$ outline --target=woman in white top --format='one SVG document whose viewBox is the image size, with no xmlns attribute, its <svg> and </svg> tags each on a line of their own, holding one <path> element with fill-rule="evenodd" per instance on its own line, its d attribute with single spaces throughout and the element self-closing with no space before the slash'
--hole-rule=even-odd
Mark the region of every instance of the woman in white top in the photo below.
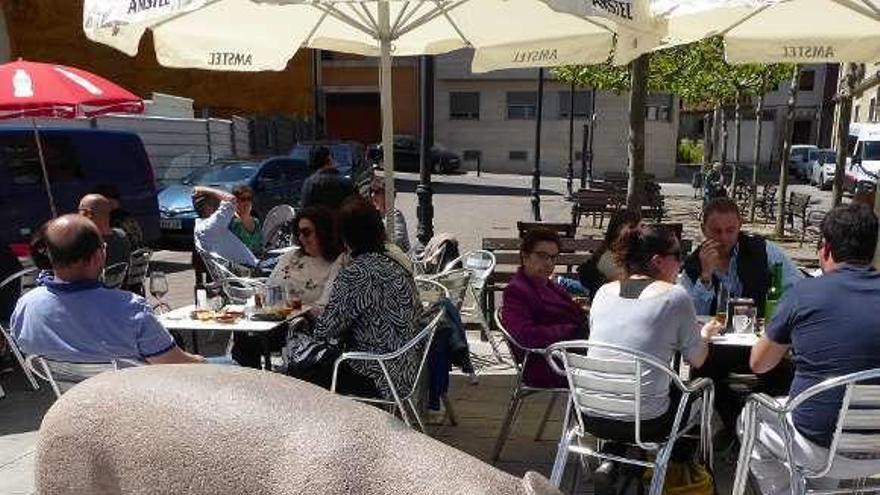
<svg viewBox="0 0 880 495">
<path fill-rule="evenodd" d="M 330 288 L 342 264 L 341 246 L 339 242 L 334 218 L 332 213 L 324 207 L 317 206 L 301 209 L 295 219 L 297 248 L 283 255 L 270 275 L 270 279 L 297 291 L 304 305 L 310 305 L 312 314 L 316 316 L 322 312 L 329 299 Z M 262 343 L 258 338 L 237 332 L 233 337 L 232 358 L 242 366 L 260 368 L 260 357 L 262 353 Z M 270 346 L 275 350 L 280 349 L 286 341 L 287 332 L 285 328 L 270 337 Z"/>
<path fill-rule="evenodd" d="M 603 285 L 598 291 L 592 302 L 590 316 L 590 341 L 616 345 L 651 355 L 663 363 L 670 363 L 677 351 L 692 367 L 699 368 L 704 362 L 708 353 L 708 339 L 720 330 L 720 325 L 712 320 L 700 329 L 697 322 L 694 306 L 686 291 L 674 283 L 681 268 L 681 248 L 675 233 L 670 229 L 654 225 L 643 225 L 623 234 L 613 246 L 617 262 L 628 274 L 627 278 Z M 663 436 L 669 433 L 675 414 L 679 395 L 677 387 L 670 387 L 669 377 L 658 370 L 653 369 L 647 372 L 651 376 L 644 387 L 641 402 L 641 439 L 650 441 L 650 437 Z M 632 415 L 612 415 L 596 411 L 595 415 L 584 416 L 591 430 L 603 431 L 602 437 L 624 441 L 631 440 L 634 428 Z M 613 352 L 592 348 L 590 355 L 601 357 L 613 357 Z"/>
<path fill-rule="evenodd" d="M 307 207 L 299 212 L 296 217 L 296 244 L 298 248 L 284 254 L 279 260 L 269 278 L 297 291 L 300 295 L 303 304 L 310 305 L 319 313 L 326 304 L 333 281 L 340 269 L 342 248 L 338 238 L 335 221 L 331 212 L 324 207 Z"/>
</svg>

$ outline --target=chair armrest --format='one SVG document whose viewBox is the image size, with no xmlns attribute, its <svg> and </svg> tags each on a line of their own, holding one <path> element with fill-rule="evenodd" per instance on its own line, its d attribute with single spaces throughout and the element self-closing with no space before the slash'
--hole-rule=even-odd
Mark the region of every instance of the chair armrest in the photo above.
<svg viewBox="0 0 880 495">
<path fill-rule="evenodd" d="M 763 407 L 778 414 L 787 413 L 788 411 L 786 406 L 780 403 L 770 396 L 763 393 L 754 393 L 749 396 L 746 403 L 752 402 L 756 404 L 756 407 Z"/>
<path fill-rule="evenodd" d="M 683 384 L 684 386 L 684 392 L 689 393 L 693 393 L 708 389 L 714 389 L 714 384 L 710 378 L 701 377 Z"/>
</svg>

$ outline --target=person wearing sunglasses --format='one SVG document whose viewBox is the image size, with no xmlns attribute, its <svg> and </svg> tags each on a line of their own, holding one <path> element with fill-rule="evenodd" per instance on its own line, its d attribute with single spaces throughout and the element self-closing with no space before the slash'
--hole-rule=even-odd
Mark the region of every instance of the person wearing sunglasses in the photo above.
<svg viewBox="0 0 880 495">
<path fill-rule="evenodd" d="M 341 244 L 339 240 L 333 214 L 325 207 L 315 206 L 301 209 L 294 220 L 296 227 L 294 242 L 298 249 L 291 250 L 280 257 L 269 278 L 283 286 L 291 293 L 298 295 L 303 305 L 311 306 L 311 314 L 316 316 L 321 314 L 329 299 L 330 288 L 343 263 Z M 231 353 L 234 360 L 241 365 L 259 369 L 263 344 L 261 339 L 236 332 Z M 273 350 L 278 350 L 285 344 L 287 329 L 269 337 Z"/>
<path fill-rule="evenodd" d="M 702 366 L 709 352 L 708 340 L 722 328 L 714 319 L 702 327 L 698 326 L 694 304 L 685 289 L 675 283 L 682 264 L 682 251 L 677 237 L 672 229 L 656 225 L 642 225 L 622 234 L 612 246 L 617 263 L 627 274 L 626 278 L 603 285 L 593 298 L 590 313 L 590 341 L 618 346 L 651 355 L 661 362 L 669 363 L 677 351 L 694 369 Z M 641 439 L 668 435 L 675 417 L 681 393 L 660 370 L 653 369 L 646 371 L 650 376 L 642 387 L 641 412 Z M 584 424 L 589 431 L 601 434 L 602 438 L 624 443 L 633 442 L 635 418 L 629 413 L 613 416 L 584 416 Z M 614 464 L 607 461 L 596 470 L 597 493 L 608 493 L 599 489 L 599 484 L 610 484 Z M 599 358 L 620 357 L 611 351 L 596 348 L 590 350 L 590 355 Z M 605 452 L 612 453 L 619 445 L 611 444 Z"/>
<path fill-rule="evenodd" d="M 229 226 L 229 228 L 248 248 L 253 253 L 258 256 L 263 252 L 263 242 L 261 230 L 261 224 L 258 218 L 253 215 L 254 192 L 252 188 L 245 184 L 238 184 L 231 190 L 232 194 L 235 198 L 235 216 Z"/>
<path fill-rule="evenodd" d="M 552 279 L 560 249 L 560 239 L 557 233 L 543 228 L 536 228 L 528 232 L 523 238 L 520 250 L 521 266 L 504 291 L 501 315 L 504 327 L 519 344 L 529 348 L 543 348 L 560 341 L 587 337 L 586 315 L 582 307 L 575 302 L 565 289 Z M 541 388 L 566 387 L 565 378 L 554 373 L 544 360 L 530 358 L 523 372 L 523 380 L 528 385 Z M 514 356 L 520 361 L 524 356 Z"/>
</svg>

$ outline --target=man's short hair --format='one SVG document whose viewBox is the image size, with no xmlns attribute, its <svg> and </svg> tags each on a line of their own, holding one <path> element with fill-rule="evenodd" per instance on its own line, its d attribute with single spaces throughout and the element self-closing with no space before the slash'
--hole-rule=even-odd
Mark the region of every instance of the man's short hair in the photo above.
<svg viewBox="0 0 880 495">
<path fill-rule="evenodd" d="M 45 240 L 49 256 L 53 267 L 58 268 L 64 268 L 90 259 L 97 250 L 102 248 L 104 242 L 97 228 L 94 223 L 82 216 L 73 214 L 68 214 L 51 221 L 48 225 Z"/>
<path fill-rule="evenodd" d="M 740 212 L 738 206 L 735 201 L 728 197 L 718 197 L 709 201 L 703 209 L 702 223 L 705 225 L 711 215 L 716 214 L 727 214 L 732 213 L 740 217 Z"/>
<path fill-rule="evenodd" d="M 112 204 L 109 199 L 100 194 L 93 193 L 83 196 L 80 201 L 78 208 L 80 212 L 87 211 L 94 217 L 103 218 L 109 218 L 112 211 Z"/>
<path fill-rule="evenodd" d="M 851 203 L 844 205 L 839 205 L 831 210 L 826 216 L 821 225 L 822 239 L 829 248 L 835 262 L 862 265 L 870 265 L 873 259 L 878 237 L 878 219 L 870 207 L 862 204 Z"/>
<path fill-rule="evenodd" d="M 220 201 L 214 195 L 206 193 L 192 194 L 192 201 L 194 209 L 199 216 L 203 218 L 208 216 L 219 207 Z"/>
</svg>

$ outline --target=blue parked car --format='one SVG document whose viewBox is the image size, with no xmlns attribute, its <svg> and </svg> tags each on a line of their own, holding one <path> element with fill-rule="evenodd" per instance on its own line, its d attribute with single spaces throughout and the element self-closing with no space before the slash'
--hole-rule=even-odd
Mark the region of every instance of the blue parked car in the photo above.
<svg viewBox="0 0 880 495">
<path fill-rule="evenodd" d="M 81 197 L 100 188 L 109 188 L 118 192 L 120 204 L 126 215 L 136 220 L 143 235 L 141 240 L 148 245 L 159 238 L 159 216 L 153 170 L 141 140 L 135 133 L 95 129 L 73 128 L 48 128 L 40 130 L 41 143 L 52 190 L 59 214 L 76 212 Z M 45 187 L 33 130 L 29 127 L 0 128 L 0 239 L 7 243 L 19 257 L 28 257 L 27 243 L 32 233 L 52 216 Z"/>
<path fill-rule="evenodd" d="M 230 190 L 237 184 L 245 183 L 254 189 L 254 215 L 262 219 L 270 209 L 280 204 L 298 205 L 302 182 L 309 176 L 309 170 L 306 161 L 284 157 L 273 157 L 264 160 L 244 161 L 219 161 L 196 170 L 179 183 L 170 185 L 160 191 L 158 197 L 162 240 L 192 242 L 193 231 L 196 215 L 191 201 L 192 187 L 198 185 Z"/>
</svg>

